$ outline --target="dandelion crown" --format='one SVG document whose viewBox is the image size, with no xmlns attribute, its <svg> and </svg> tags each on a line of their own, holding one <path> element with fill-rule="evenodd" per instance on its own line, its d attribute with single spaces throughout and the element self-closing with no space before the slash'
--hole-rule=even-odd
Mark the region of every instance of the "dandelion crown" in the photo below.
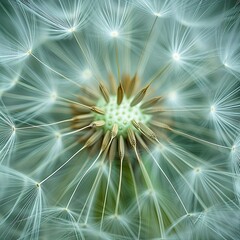
<svg viewBox="0 0 240 240">
<path fill-rule="evenodd" d="M 240 202 L 240 50 L 240 7 L 239 0 L 35 0 L 0 0 L 0 189 L 0 239 L 39 240 L 57 239 L 78 240 L 148 240 L 152 239 L 171 240 L 240 240 L 239 230 Z"/>
</svg>

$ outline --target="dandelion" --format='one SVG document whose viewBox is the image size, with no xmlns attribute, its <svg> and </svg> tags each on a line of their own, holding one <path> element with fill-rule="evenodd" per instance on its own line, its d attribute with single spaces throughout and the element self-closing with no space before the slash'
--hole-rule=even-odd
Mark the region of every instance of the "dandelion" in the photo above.
<svg viewBox="0 0 240 240">
<path fill-rule="evenodd" d="M 62 0 L 47 1 L 39 0 L 8 0 L 1 3 L 0 52 L 0 239 L 183 239 L 225 239 L 239 240 L 240 212 L 240 129 L 240 83 L 239 20 L 240 6 L 238 1 L 208 1 L 106 0 L 102 1 Z"/>
</svg>

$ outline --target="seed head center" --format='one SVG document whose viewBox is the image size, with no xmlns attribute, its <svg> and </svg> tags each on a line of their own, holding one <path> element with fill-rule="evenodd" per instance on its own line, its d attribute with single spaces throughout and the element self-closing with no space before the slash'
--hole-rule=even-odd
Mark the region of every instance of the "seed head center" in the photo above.
<svg viewBox="0 0 240 240">
<path fill-rule="evenodd" d="M 130 106 L 132 99 L 132 98 L 126 99 L 128 98 L 124 97 L 120 105 L 117 104 L 117 96 L 110 96 L 109 102 L 107 103 L 102 99 L 97 102 L 97 107 L 99 107 L 104 110 L 105 114 L 103 115 L 96 114 L 95 117 L 96 120 L 101 120 L 105 121 L 104 129 L 105 131 L 110 130 L 111 130 L 114 124 L 118 124 L 118 133 L 121 135 L 126 136 L 127 134 L 127 129 L 132 128 L 135 132 L 135 129 L 132 124 L 132 120 L 146 124 L 149 121 L 150 117 L 149 115 L 143 113 L 140 107 L 140 104 L 136 105 L 132 107 Z"/>
</svg>

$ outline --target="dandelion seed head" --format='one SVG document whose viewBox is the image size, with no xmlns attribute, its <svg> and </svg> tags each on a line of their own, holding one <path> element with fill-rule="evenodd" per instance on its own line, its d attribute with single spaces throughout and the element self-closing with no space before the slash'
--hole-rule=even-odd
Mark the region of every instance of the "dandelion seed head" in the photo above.
<svg viewBox="0 0 240 240">
<path fill-rule="evenodd" d="M 240 111 L 239 94 L 240 90 L 239 61 L 239 6 L 234 1 L 218 0 L 209 1 L 129 0 L 55 0 L 51 1 L 37 0 L 3 0 L 0 5 L 0 152 L 0 185 L 1 222 L 0 227 L 0 239 L 164 239 L 238 239 L 238 216 L 240 211 L 239 166 L 240 147 L 239 128 Z"/>
</svg>

